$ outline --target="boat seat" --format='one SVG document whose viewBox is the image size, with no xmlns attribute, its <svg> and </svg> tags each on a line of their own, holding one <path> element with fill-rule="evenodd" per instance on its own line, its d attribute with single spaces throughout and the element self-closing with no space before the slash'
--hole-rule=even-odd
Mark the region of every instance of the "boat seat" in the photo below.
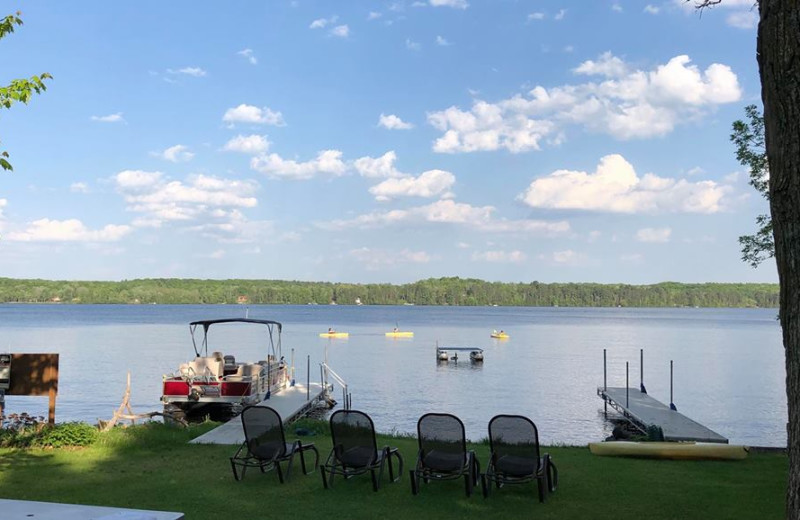
<svg viewBox="0 0 800 520">
<path fill-rule="evenodd" d="M 188 364 L 189 368 L 193 370 L 195 374 L 189 374 L 197 377 L 209 376 L 220 377 L 223 375 L 224 370 L 222 358 L 208 357 L 199 357 Z"/>
</svg>

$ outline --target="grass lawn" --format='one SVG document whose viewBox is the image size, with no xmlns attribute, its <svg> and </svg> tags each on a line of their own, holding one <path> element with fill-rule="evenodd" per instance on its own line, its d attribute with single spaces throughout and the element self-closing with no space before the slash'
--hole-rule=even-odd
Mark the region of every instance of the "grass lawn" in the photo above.
<svg viewBox="0 0 800 520">
<path fill-rule="evenodd" d="M 407 469 L 415 462 L 416 442 L 413 438 L 380 437 L 378 442 L 399 447 L 407 466 L 400 482 L 389 485 L 387 474 L 378 493 L 372 491 L 369 475 L 346 480 L 338 478 L 332 490 L 324 491 L 319 473 L 303 476 L 297 459 L 291 481 L 281 486 L 274 471 L 263 475 L 252 469 L 242 483 L 233 480 L 228 459 L 236 447 L 186 444 L 188 440 L 210 429 L 214 424 L 204 424 L 185 430 L 156 425 L 121 429 L 102 435 L 99 442 L 88 448 L 41 450 L 0 449 L 0 498 L 87 504 L 185 512 L 188 520 L 277 518 L 296 519 L 371 519 L 383 517 L 403 519 L 536 518 L 684 519 L 697 518 L 783 518 L 788 459 L 782 454 L 751 453 L 747 460 L 734 462 L 645 460 L 592 456 L 586 447 L 553 447 L 548 449 L 559 468 L 560 486 L 545 504 L 539 504 L 534 484 L 506 486 L 484 500 L 479 491 L 470 498 L 464 495 L 463 480 L 422 484 L 421 494 L 412 497 Z M 302 439 L 315 442 L 324 461 L 330 447 L 330 438 L 324 432 Z M 484 469 L 487 460 L 488 444 L 473 445 Z"/>
</svg>

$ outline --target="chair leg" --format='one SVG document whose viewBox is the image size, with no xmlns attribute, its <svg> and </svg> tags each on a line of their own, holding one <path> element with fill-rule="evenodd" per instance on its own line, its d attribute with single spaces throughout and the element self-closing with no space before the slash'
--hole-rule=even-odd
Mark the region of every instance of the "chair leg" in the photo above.
<svg viewBox="0 0 800 520">
<path fill-rule="evenodd" d="M 417 495 L 419 490 L 419 479 L 415 471 L 413 470 L 409 470 L 410 478 L 411 483 L 412 495 Z"/>
<path fill-rule="evenodd" d="M 538 488 L 539 500 L 540 503 L 544 503 L 545 499 L 545 489 L 546 483 L 545 483 L 543 478 L 538 478 L 536 479 Z"/>
<path fill-rule="evenodd" d="M 308 474 L 307 471 L 306 465 L 305 463 L 304 450 L 301 444 L 299 444 L 299 448 L 298 448 L 301 465 L 301 468 L 303 472 L 303 474 Z"/>
<path fill-rule="evenodd" d="M 473 478 L 470 471 L 469 473 L 464 475 L 465 481 L 465 485 L 466 497 L 470 497 L 472 493 L 473 482 Z"/>
<path fill-rule="evenodd" d="M 325 466 L 320 466 L 320 471 L 322 478 L 324 489 L 328 490 L 329 486 L 328 481 L 326 477 L 325 470 Z"/>
<path fill-rule="evenodd" d="M 232 458 L 231 460 L 231 465 L 234 477 L 236 481 L 241 481 L 244 476 L 244 472 L 245 468 L 244 466 L 242 472 L 241 476 L 237 474 L 236 464 Z"/>
<path fill-rule="evenodd" d="M 280 483 L 283 484 L 284 482 L 284 477 L 282 469 L 279 461 L 275 461 L 274 463 L 279 479 Z"/>
<path fill-rule="evenodd" d="M 482 473 L 481 478 L 481 483 L 482 493 L 484 498 L 488 498 L 490 485 L 488 487 L 487 484 L 487 475 Z"/>
<path fill-rule="evenodd" d="M 288 459 L 286 475 L 286 480 L 290 480 L 291 476 L 292 468 L 293 464 L 293 460 L 295 453 L 296 452 L 293 452 Z M 277 460 L 276 463 L 277 465 Z"/>
<path fill-rule="evenodd" d="M 375 469 L 371 469 L 370 471 L 373 488 L 373 491 L 377 492 L 379 489 L 379 479 L 377 475 L 376 476 L 376 471 Z"/>
<path fill-rule="evenodd" d="M 394 478 L 393 463 L 392 465 L 391 455 L 392 455 L 391 451 L 387 448 L 386 450 L 385 448 L 385 458 L 388 459 L 388 465 L 390 481 L 393 482 L 395 481 Z"/>
</svg>

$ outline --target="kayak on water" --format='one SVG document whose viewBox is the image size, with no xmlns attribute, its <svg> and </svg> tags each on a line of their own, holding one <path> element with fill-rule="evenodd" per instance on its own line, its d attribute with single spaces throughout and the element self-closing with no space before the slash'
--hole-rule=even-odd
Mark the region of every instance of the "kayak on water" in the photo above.
<svg viewBox="0 0 800 520">
<path fill-rule="evenodd" d="M 408 331 L 390 331 L 392 332 L 387 332 L 386 331 L 385 336 L 390 337 L 412 337 L 414 336 L 414 332 Z"/>
<path fill-rule="evenodd" d="M 324 333 L 320 333 L 319 335 L 320 337 L 335 338 L 344 338 L 349 337 L 349 333 L 347 332 L 326 332 Z"/>
</svg>

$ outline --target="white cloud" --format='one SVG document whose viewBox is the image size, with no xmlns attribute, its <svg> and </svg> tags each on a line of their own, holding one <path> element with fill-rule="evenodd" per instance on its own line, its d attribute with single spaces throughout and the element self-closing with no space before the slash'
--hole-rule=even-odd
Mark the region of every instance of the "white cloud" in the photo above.
<svg viewBox="0 0 800 520">
<path fill-rule="evenodd" d="M 612 3 L 611 9 L 616 12 L 623 12 L 623 10 L 622 6 L 618 3 L 614 3 L 613 5 Z"/>
<path fill-rule="evenodd" d="M 258 187 L 256 182 L 225 179 L 204 175 L 193 175 L 188 177 L 186 181 L 168 180 L 161 172 L 127 171 L 119 173 L 113 177 L 118 191 L 123 197 L 127 205 L 127 210 L 142 215 L 134 224 L 157 228 L 165 222 L 176 221 L 189 221 L 205 218 L 219 219 L 229 216 L 231 209 L 250 208 L 257 206 L 257 200 L 254 195 Z"/>
<path fill-rule="evenodd" d="M 394 266 L 398 264 L 409 264 L 407 263 L 422 264 L 427 263 L 431 261 L 431 257 L 427 252 L 404 249 L 400 251 L 392 251 L 363 247 L 361 248 L 352 250 L 348 253 L 350 257 L 363 264 L 367 270 L 377 270 Z"/>
<path fill-rule="evenodd" d="M 466 9 L 469 5 L 466 0 L 429 0 L 430 5 L 436 7 L 448 7 L 460 9 Z"/>
<path fill-rule="evenodd" d="M 636 240 L 641 242 L 658 243 L 664 243 L 669 242 L 672 231 L 670 228 L 644 228 L 638 230 L 636 234 Z"/>
<path fill-rule="evenodd" d="M 687 176 L 693 176 L 706 173 L 704 169 L 703 168 L 699 166 L 695 166 L 686 172 Z"/>
<path fill-rule="evenodd" d="M 559 20 L 563 20 L 566 14 L 567 10 L 565 9 L 560 9 L 554 16 L 554 20 L 561 21 Z"/>
<path fill-rule="evenodd" d="M 226 254 L 225 250 L 219 249 L 214 251 L 208 255 L 208 258 L 213 259 L 220 259 L 225 258 Z"/>
<path fill-rule="evenodd" d="M 313 21 L 312 22 L 309 27 L 311 29 L 318 29 L 325 28 L 326 26 L 335 24 L 339 17 L 335 15 L 330 18 L 320 18 Z"/>
<path fill-rule="evenodd" d="M 83 182 L 75 182 L 70 185 L 70 191 L 74 193 L 88 193 L 89 189 L 87 184 Z"/>
<path fill-rule="evenodd" d="M 326 174 L 336 176 L 343 175 L 347 169 L 346 164 L 341 160 L 342 152 L 337 150 L 325 150 L 319 152 L 316 159 L 304 162 L 283 159 L 277 154 L 262 155 L 251 159 L 250 166 L 255 170 L 274 178 L 282 178 L 298 180 L 308 180 L 319 174 Z"/>
<path fill-rule="evenodd" d="M 673 212 L 696 213 L 715 213 L 723 210 L 723 196 L 731 190 L 710 180 L 691 183 L 684 179 L 661 178 L 649 172 L 640 178 L 629 163 L 622 156 L 614 154 L 603 157 L 594 173 L 580 171 L 558 170 L 546 176 L 534 180 L 518 198 L 531 207 L 540 208 L 583 210 L 625 213 L 652 213 Z"/>
<path fill-rule="evenodd" d="M 347 38 L 349 35 L 349 26 L 345 24 L 334 27 L 330 30 L 330 35 L 341 38 Z"/>
<path fill-rule="evenodd" d="M 122 112 L 118 112 L 118 113 L 101 116 L 97 116 L 94 115 L 89 118 L 93 121 L 109 123 L 126 123 Z"/>
<path fill-rule="evenodd" d="M 280 111 L 272 111 L 269 107 L 260 108 L 255 106 L 244 104 L 238 106 L 227 110 L 223 116 L 223 121 L 230 123 L 242 123 L 263 124 L 275 126 L 285 126 L 286 124 Z"/>
<path fill-rule="evenodd" d="M 527 20 L 530 21 L 534 21 L 543 20 L 545 17 L 545 13 L 541 12 L 534 12 L 529 14 L 528 13 Z"/>
<path fill-rule="evenodd" d="M 447 40 L 443 37 L 439 35 L 437 35 L 436 40 L 436 44 L 440 46 L 450 46 L 453 44 Z"/>
<path fill-rule="evenodd" d="M 415 126 L 412 123 L 405 122 L 399 117 L 393 114 L 385 115 L 381 112 L 379 119 L 378 125 L 387 129 L 394 130 L 400 129 L 403 130 L 407 129 L 411 129 Z"/>
<path fill-rule="evenodd" d="M 382 14 L 378 12 L 371 11 L 368 15 L 367 20 L 369 21 L 377 19 L 383 16 L 382 15 Z"/>
<path fill-rule="evenodd" d="M 151 152 L 152 155 L 174 163 L 182 162 L 186 162 L 192 159 L 195 154 L 189 151 L 189 147 L 179 144 L 169 147 L 161 152 Z"/>
<path fill-rule="evenodd" d="M 562 235 L 570 232 L 570 225 L 565 221 L 517 220 L 494 219 L 493 215 L 495 208 L 491 206 L 476 207 L 469 204 L 456 202 L 452 200 L 440 200 L 430 204 L 402 210 L 400 209 L 364 214 L 349 220 L 336 220 L 328 222 L 316 222 L 316 226 L 322 229 L 337 231 L 352 228 L 369 229 L 404 224 L 427 223 L 461 225 L 481 231 L 493 233 L 510 233 L 552 236 Z"/>
<path fill-rule="evenodd" d="M 5 218 L 3 212 L 8 203 L 7 199 L 1 198 L 0 199 L 0 219 L 1 219 Z"/>
<path fill-rule="evenodd" d="M 252 49 L 247 48 L 237 52 L 236 54 L 244 57 L 249 63 L 253 65 L 257 65 L 258 61 L 254 54 Z"/>
<path fill-rule="evenodd" d="M 195 77 L 203 77 L 207 75 L 206 71 L 199 67 L 184 67 L 180 69 L 167 69 L 167 73 L 175 75 L 187 75 Z"/>
<path fill-rule="evenodd" d="M 250 135 L 248 136 L 238 135 L 231 139 L 224 145 L 223 150 L 250 154 L 261 154 L 266 152 L 269 148 L 270 143 L 266 138 L 266 136 L 258 135 Z"/>
<path fill-rule="evenodd" d="M 421 44 L 412 40 L 408 38 L 407 38 L 405 42 L 405 45 L 408 50 L 417 51 L 421 50 Z"/>
<path fill-rule="evenodd" d="M 648 3 L 643 10 L 643 12 L 654 15 L 656 15 L 660 12 L 660 8 L 656 6 L 649 4 Z"/>
<path fill-rule="evenodd" d="M 508 252 L 506 251 L 499 250 L 497 251 L 474 252 L 471 257 L 473 261 L 481 261 L 495 263 L 520 263 L 525 261 L 528 257 L 523 252 L 516 250 Z"/>
<path fill-rule="evenodd" d="M 386 178 L 405 177 L 406 175 L 395 168 L 394 163 L 397 158 L 395 151 L 388 151 L 379 158 L 375 158 L 367 156 L 356 159 L 353 163 L 354 168 L 361 176 L 369 178 Z"/>
<path fill-rule="evenodd" d="M 436 169 L 427 171 L 416 177 L 390 178 L 369 189 L 369 191 L 377 200 L 384 201 L 399 197 L 406 197 L 413 196 L 429 198 L 439 196 L 446 195 L 455 182 L 455 177 L 451 172 Z"/>
<path fill-rule="evenodd" d="M 466 111 L 454 106 L 437 112 L 428 113 L 428 122 L 443 133 L 434 143 L 433 150 L 442 153 L 485 151 L 505 149 L 514 153 L 540 149 L 543 138 L 555 135 L 554 144 L 563 141 L 562 129 L 575 124 L 589 131 L 606 133 L 620 139 L 648 138 L 668 134 L 679 124 L 698 119 L 717 105 L 737 101 L 742 97 L 737 77 L 728 66 L 714 63 L 701 72 L 685 55 L 675 57 L 650 71 L 634 70 L 624 61 L 606 52 L 596 61 L 586 61 L 574 69 L 576 74 L 605 77 L 601 80 L 547 89 L 538 85 L 524 96 L 519 95 L 494 103 L 475 99 L 471 109 Z"/>
<path fill-rule="evenodd" d="M 742 29 L 752 29 L 757 27 L 759 19 L 758 13 L 752 10 L 748 11 L 741 11 L 730 13 L 726 18 L 726 22 L 729 26 Z"/>
<path fill-rule="evenodd" d="M 553 252 L 551 258 L 553 262 L 560 264 L 575 264 L 578 260 L 578 255 L 575 251 L 571 250 L 565 250 L 563 251 L 559 251 Z"/>
<path fill-rule="evenodd" d="M 18 232 L 9 232 L 4 238 L 9 241 L 32 242 L 100 242 L 117 241 L 132 231 L 132 227 L 127 225 L 107 225 L 97 230 L 90 230 L 79 220 L 75 219 L 61 220 L 54 220 L 43 218 L 30 223 L 24 231 Z"/>
</svg>

